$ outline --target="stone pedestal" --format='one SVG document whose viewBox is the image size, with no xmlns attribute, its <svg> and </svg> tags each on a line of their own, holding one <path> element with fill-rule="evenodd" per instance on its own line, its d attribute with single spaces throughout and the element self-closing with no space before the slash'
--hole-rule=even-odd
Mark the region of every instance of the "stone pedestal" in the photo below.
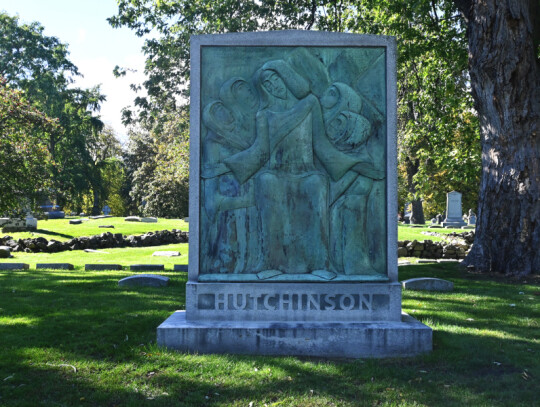
<svg viewBox="0 0 540 407">
<path fill-rule="evenodd" d="M 462 194 L 453 190 L 452 192 L 447 193 L 447 207 L 446 212 L 447 216 L 445 220 L 443 221 L 442 226 L 446 228 L 460 228 L 467 225 L 463 220 L 462 207 Z"/>
<path fill-rule="evenodd" d="M 288 355 L 330 357 L 345 357 L 350 358 L 414 356 L 432 351 L 432 330 L 405 313 L 401 314 L 399 321 L 347 322 L 276 322 L 264 321 L 260 322 L 230 321 L 187 321 L 185 311 L 177 311 L 158 327 L 157 336 L 158 345 L 185 352 L 246 354 L 259 355 Z"/>
<path fill-rule="evenodd" d="M 415 356 L 432 350 L 432 330 L 401 311 L 401 288 L 397 275 L 396 70 L 396 45 L 393 37 L 298 31 L 277 32 L 195 36 L 191 38 L 190 216 L 189 268 L 186 289 L 186 311 L 177 311 L 157 328 L 157 344 L 184 352 L 268 355 L 292 355 L 347 358 Z"/>
</svg>

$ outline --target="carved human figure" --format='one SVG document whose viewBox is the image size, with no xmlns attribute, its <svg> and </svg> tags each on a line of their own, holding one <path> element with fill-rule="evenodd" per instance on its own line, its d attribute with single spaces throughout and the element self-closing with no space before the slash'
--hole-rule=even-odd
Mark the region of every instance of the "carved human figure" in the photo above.
<svg viewBox="0 0 540 407">
<path fill-rule="evenodd" d="M 203 145 L 203 162 L 202 175 L 204 179 L 203 186 L 203 199 L 205 211 L 201 214 L 205 236 L 202 242 L 206 255 L 202 259 L 204 269 L 217 273 L 241 273 L 253 267 L 255 248 L 257 244 L 256 234 L 257 228 L 257 217 L 254 205 L 253 188 L 252 182 L 247 182 L 241 185 L 222 163 L 225 159 L 249 147 L 253 136 L 242 130 L 236 114 L 219 100 L 210 103 L 203 109 L 203 122 L 207 131 Z"/>
<path fill-rule="evenodd" d="M 370 258 L 367 227 L 368 221 L 373 214 L 368 214 L 368 199 L 373 187 L 373 180 L 384 178 L 384 173 L 373 165 L 373 161 L 366 143 L 373 131 L 371 123 L 361 114 L 362 102 L 358 94 L 346 84 L 337 82 L 331 85 L 323 95 L 321 101 L 326 129 L 330 139 L 338 149 L 364 162 L 364 171 L 360 174 L 354 171 L 349 171 L 339 180 L 331 183 L 330 218 L 330 243 L 332 258 L 332 266 L 336 272 L 349 275 L 354 274 L 372 274 L 377 273 Z"/>
<path fill-rule="evenodd" d="M 241 183 L 255 175 L 255 199 L 261 222 L 261 245 L 262 259 L 256 270 L 263 272 L 302 274 L 329 269 L 329 227 L 328 210 L 329 176 L 336 181 L 358 162 L 354 159 L 338 151 L 326 138 L 320 105 L 317 98 L 309 93 L 309 84 L 283 60 L 275 60 L 266 63 L 255 73 L 255 81 L 259 88 L 262 100 L 257 116 L 257 137 L 252 147 L 225 160 L 226 164 Z M 315 158 L 321 163 L 322 167 L 316 167 Z"/>
</svg>

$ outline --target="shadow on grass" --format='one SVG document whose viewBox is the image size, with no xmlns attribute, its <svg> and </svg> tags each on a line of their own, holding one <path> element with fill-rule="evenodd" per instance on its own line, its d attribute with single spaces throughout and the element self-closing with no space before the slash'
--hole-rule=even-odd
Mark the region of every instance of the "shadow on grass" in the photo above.
<svg viewBox="0 0 540 407">
<path fill-rule="evenodd" d="M 55 232 L 48 230 L 42 229 L 38 229 L 33 233 L 46 234 L 44 235 L 56 236 L 71 239 L 75 236 L 72 235 L 65 234 L 63 233 Z"/>
<path fill-rule="evenodd" d="M 422 320 L 432 320 L 435 324 L 433 353 L 424 357 L 381 360 L 331 360 L 308 358 L 217 355 L 211 356 L 176 353 L 155 347 L 156 327 L 175 310 L 184 308 L 186 274 L 167 272 L 172 284 L 164 288 L 125 288 L 117 286 L 117 281 L 128 274 L 124 272 L 87 273 L 81 272 L 0 272 L 0 403 L 9 406 L 24 405 L 171 406 L 226 405 L 270 404 L 293 405 L 372 405 L 382 402 L 387 405 L 400 405 L 404 398 L 411 406 L 414 402 L 424 405 L 500 405 L 533 404 L 536 396 L 533 386 L 517 389 L 530 383 L 521 378 L 524 367 L 532 364 L 533 376 L 538 373 L 538 361 L 525 365 L 531 356 L 528 349 L 538 352 L 538 328 L 529 330 L 512 322 L 521 310 L 500 308 L 511 295 L 506 285 L 486 283 L 483 294 L 481 288 L 464 280 L 459 271 L 446 267 L 429 274 L 428 264 L 406 273 L 412 277 L 426 275 L 451 279 L 459 289 L 451 294 L 404 292 L 404 301 L 407 306 L 425 304 L 414 316 Z M 487 335 L 492 331 L 511 331 L 518 339 L 499 338 Z M 464 321 L 462 316 L 474 313 L 474 322 Z M 454 327 L 457 331 L 436 328 L 440 325 Z M 77 366 L 76 373 L 69 365 Z M 472 299 L 477 305 L 473 311 Z"/>
</svg>

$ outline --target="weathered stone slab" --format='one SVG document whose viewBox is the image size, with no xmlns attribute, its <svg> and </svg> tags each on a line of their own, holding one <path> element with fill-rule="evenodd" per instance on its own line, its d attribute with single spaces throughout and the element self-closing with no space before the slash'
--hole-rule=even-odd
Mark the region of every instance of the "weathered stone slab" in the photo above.
<svg viewBox="0 0 540 407">
<path fill-rule="evenodd" d="M 125 221 L 134 222 L 140 222 L 141 220 L 141 218 L 137 216 L 129 216 L 124 219 Z"/>
<path fill-rule="evenodd" d="M 460 261 L 456 259 L 455 259 L 438 259 L 437 262 L 440 263 L 456 263 Z"/>
<path fill-rule="evenodd" d="M 138 275 L 130 276 L 123 279 L 119 280 L 118 285 L 121 286 L 143 286 L 158 287 L 167 286 L 170 280 L 168 277 L 158 275 L 148 274 L 140 274 Z"/>
<path fill-rule="evenodd" d="M 71 219 L 73 220 L 69 220 L 69 224 L 71 224 L 75 225 L 82 224 L 82 220 L 80 219 Z"/>
<path fill-rule="evenodd" d="M 180 252 L 176 251 L 157 251 L 153 253 L 152 256 L 167 257 L 171 257 L 180 256 Z"/>
<path fill-rule="evenodd" d="M 188 272 L 188 265 L 174 265 L 174 271 L 187 272 Z"/>
<path fill-rule="evenodd" d="M 141 217 L 141 222 L 146 223 L 157 223 L 158 221 L 158 219 L 154 217 L 143 217 L 142 219 Z"/>
<path fill-rule="evenodd" d="M 115 228 L 115 226 L 113 225 L 101 225 L 97 227 L 101 228 Z"/>
<path fill-rule="evenodd" d="M 118 264 L 86 264 L 85 266 L 85 270 L 88 271 L 94 271 L 113 270 L 122 270 L 122 265 Z"/>
<path fill-rule="evenodd" d="M 37 264 L 36 265 L 36 269 L 41 269 L 60 270 L 73 270 L 74 268 L 73 264 L 67 263 L 39 263 Z"/>
<path fill-rule="evenodd" d="M 11 248 L 7 246 L 0 246 L 0 258 L 9 258 L 11 255 Z"/>
<path fill-rule="evenodd" d="M 157 341 L 158 345 L 184 352 L 248 354 L 259 355 L 285 355 L 360 358 L 372 358 L 412 356 L 430 352 L 432 348 L 432 329 L 406 314 L 402 314 L 400 321 L 372 322 L 297 322 L 223 321 L 194 321 L 186 320 L 186 311 L 178 311 L 173 314 L 157 328 Z"/>
<path fill-rule="evenodd" d="M 401 284 L 397 281 L 396 128 L 396 46 L 394 38 L 318 32 L 293 31 L 192 36 L 191 41 L 190 211 L 190 256 L 185 310 L 158 327 L 158 344 L 176 349 L 203 352 L 350 357 L 379 357 L 414 355 L 431 350 L 431 329 L 401 314 Z"/>
<path fill-rule="evenodd" d="M 164 269 L 164 265 L 154 264 L 136 264 L 130 266 L 130 270 L 133 271 L 163 271 Z"/>
<path fill-rule="evenodd" d="M 96 253 L 100 254 L 98 253 L 105 254 L 110 254 L 110 252 L 108 252 L 100 250 L 88 249 L 84 249 L 84 252 L 91 253 Z"/>
<path fill-rule="evenodd" d="M 469 225 L 465 226 L 462 226 L 461 229 L 474 229 L 477 227 L 474 225 Z"/>
<path fill-rule="evenodd" d="M 398 266 L 404 266 L 411 265 L 411 262 L 409 261 L 399 261 L 398 264 Z"/>
<path fill-rule="evenodd" d="M 418 260 L 417 261 L 418 265 L 419 264 L 436 263 L 438 261 L 435 259 L 420 259 Z"/>
<path fill-rule="evenodd" d="M 29 267 L 29 265 L 25 263 L 0 263 L 0 270 L 17 270 L 28 269 Z"/>
<path fill-rule="evenodd" d="M 415 278 L 406 280 L 402 282 L 403 289 L 409 290 L 426 291 L 437 291 L 442 292 L 453 291 L 454 284 L 449 281 L 441 279 L 424 277 L 422 278 Z"/>
<path fill-rule="evenodd" d="M 251 283 L 239 282 L 233 284 L 188 282 L 186 286 L 186 303 L 187 317 L 191 320 L 282 321 L 341 322 L 374 321 L 398 321 L 401 317 L 401 287 L 399 283 L 330 284 L 314 283 L 303 283 L 285 284 L 266 280 Z"/>
</svg>

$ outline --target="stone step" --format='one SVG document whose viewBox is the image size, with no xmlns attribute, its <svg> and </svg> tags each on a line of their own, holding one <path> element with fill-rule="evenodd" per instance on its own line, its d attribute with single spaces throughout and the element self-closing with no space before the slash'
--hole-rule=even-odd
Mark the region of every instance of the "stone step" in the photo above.
<svg viewBox="0 0 540 407">
<path fill-rule="evenodd" d="M 135 264 L 130 266 L 130 270 L 133 271 L 163 271 L 164 269 L 164 265 L 160 264 Z"/>
<path fill-rule="evenodd" d="M 74 268 L 73 264 L 67 263 L 39 263 L 37 264 L 36 265 L 36 269 L 41 269 L 60 270 L 73 270 Z"/>
<path fill-rule="evenodd" d="M 158 287 L 167 286 L 170 280 L 169 278 L 164 276 L 151 274 L 138 274 L 121 279 L 118 283 L 119 286 L 143 286 Z"/>
<path fill-rule="evenodd" d="M 85 270 L 88 271 L 94 271 L 113 270 L 122 270 L 122 265 L 118 264 L 85 264 Z"/>
<path fill-rule="evenodd" d="M 19 270 L 28 269 L 29 267 L 29 265 L 25 263 L 0 263 L 0 270 Z"/>
</svg>

